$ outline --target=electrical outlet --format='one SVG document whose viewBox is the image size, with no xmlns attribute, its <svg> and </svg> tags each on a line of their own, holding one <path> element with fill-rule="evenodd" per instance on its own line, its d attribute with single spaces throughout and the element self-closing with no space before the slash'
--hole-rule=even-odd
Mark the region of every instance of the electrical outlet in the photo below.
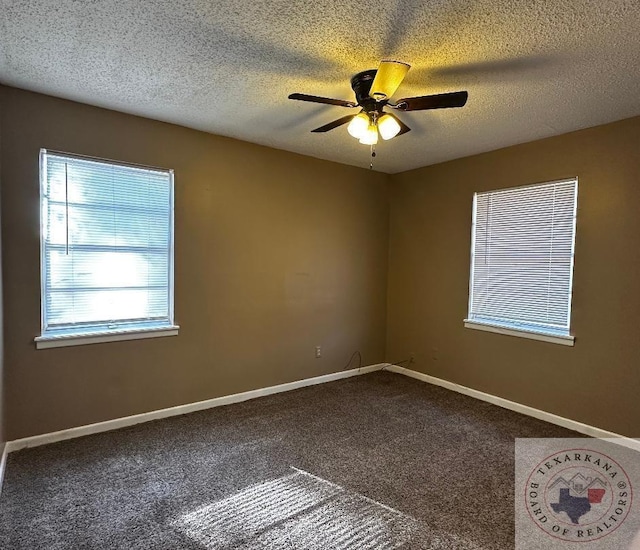
<svg viewBox="0 0 640 550">
<path fill-rule="evenodd" d="M 322 354 L 321 353 L 321 346 L 316 346 L 315 349 L 315 357 L 317 358 L 321 358 Z"/>
<path fill-rule="evenodd" d="M 410 352 L 409 355 L 409 364 L 414 363 L 415 361 L 415 352 Z"/>
</svg>

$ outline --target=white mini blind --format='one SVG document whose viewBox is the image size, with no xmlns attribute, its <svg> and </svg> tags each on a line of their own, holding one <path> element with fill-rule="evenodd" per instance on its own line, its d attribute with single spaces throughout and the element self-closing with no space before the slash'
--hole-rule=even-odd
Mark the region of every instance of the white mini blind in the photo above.
<svg viewBox="0 0 640 550">
<path fill-rule="evenodd" d="M 132 329 L 159 328 L 173 326 L 173 175 L 171 171 L 118 164 L 42 150 L 41 158 L 42 336 L 86 334 Z"/>
<path fill-rule="evenodd" d="M 478 193 L 474 196 L 469 309 L 469 321 L 546 334 L 564 336 L 569 335 L 577 201 L 577 179 Z"/>
</svg>

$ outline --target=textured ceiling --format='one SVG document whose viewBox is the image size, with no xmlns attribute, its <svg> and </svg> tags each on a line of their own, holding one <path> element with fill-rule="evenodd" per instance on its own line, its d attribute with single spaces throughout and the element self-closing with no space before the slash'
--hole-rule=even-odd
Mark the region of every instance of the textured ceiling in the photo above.
<svg viewBox="0 0 640 550">
<path fill-rule="evenodd" d="M 6 84 L 195 128 L 295 152 L 359 166 L 369 165 L 369 149 L 348 135 L 344 126 L 322 135 L 308 131 L 351 112 L 344 108 L 287 100 L 292 91 L 353 100 L 349 79 L 355 72 L 376 67 L 381 58 L 405 60 L 413 66 L 396 97 L 466 90 L 470 93 L 466 108 L 405 113 L 399 115 L 414 131 L 378 145 L 375 169 L 393 173 L 640 114 L 640 2 L 636 0 L 464 0 L 333 0 L 206 0 L 0 0 L 0 82 Z"/>
</svg>

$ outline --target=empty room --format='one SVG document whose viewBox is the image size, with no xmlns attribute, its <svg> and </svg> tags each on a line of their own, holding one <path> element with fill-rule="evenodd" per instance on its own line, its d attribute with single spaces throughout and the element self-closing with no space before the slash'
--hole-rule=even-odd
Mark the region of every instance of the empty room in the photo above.
<svg viewBox="0 0 640 550">
<path fill-rule="evenodd" d="M 640 550 L 640 3 L 633 1 L 392 0 L 387 2 L 176 0 L 0 0 L 0 213 L 1 241 L 0 450 L 0 549 L 331 550 L 550 550 L 566 548 Z"/>
</svg>

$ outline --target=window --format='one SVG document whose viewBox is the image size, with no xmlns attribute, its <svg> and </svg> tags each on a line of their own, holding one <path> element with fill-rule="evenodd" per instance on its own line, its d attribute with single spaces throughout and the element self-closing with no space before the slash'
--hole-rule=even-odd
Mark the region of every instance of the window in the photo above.
<svg viewBox="0 0 640 550">
<path fill-rule="evenodd" d="M 464 326 L 573 345 L 573 337 L 569 335 L 577 200 L 577 178 L 555 182 L 479 193 L 474 196 L 472 234 L 469 311 Z"/>
<path fill-rule="evenodd" d="M 177 335 L 173 314 L 173 171 L 129 165 L 41 150 L 41 241 L 42 335 L 36 338 L 37 348 L 146 337 Z"/>
</svg>

